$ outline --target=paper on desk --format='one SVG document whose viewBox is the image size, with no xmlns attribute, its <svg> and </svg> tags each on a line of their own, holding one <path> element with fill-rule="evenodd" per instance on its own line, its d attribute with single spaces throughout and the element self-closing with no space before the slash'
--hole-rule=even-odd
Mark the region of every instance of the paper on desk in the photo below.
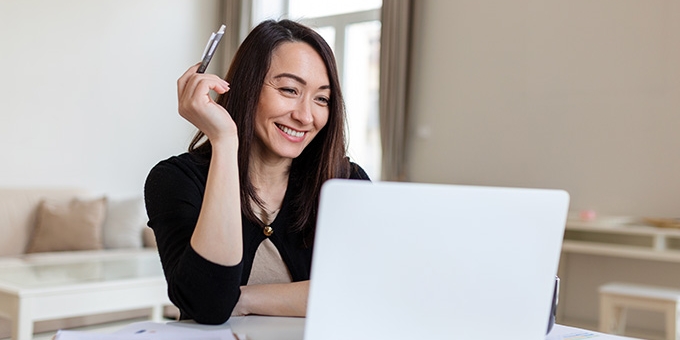
<svg viewBox="0 0 680 340">
<path fill-rule="evenodd" d="M 201 325 L 197 327 L 182 323 L 177 322 L 169 323 L 148 322 L 139 322 L 130 324 L 119 330 L 110 334 L 80 331 L 59 330 L 53 340 L 119 340 L 123 339 L 154 340 L 160 339 L 169 340 L 178 340 L 182 339 L 193 340 L 238 340 L 233 334 L 229 327 L 221 326 L 209 326 Z"/>
<path fill-rule="evenodd" d="M 561 325 L 556 324 L 548 335 L 547 334 L 546 340 L 584 340 L 588 339 L 607 340 L 630 340 L 634 338 L 632 338 L 608 334 L 577 328 Z"/>
</svg>

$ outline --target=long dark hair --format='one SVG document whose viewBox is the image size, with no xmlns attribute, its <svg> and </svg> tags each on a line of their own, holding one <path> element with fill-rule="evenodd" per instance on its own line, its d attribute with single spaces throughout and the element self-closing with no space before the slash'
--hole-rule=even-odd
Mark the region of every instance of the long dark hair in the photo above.
<svg viewBox="0 0 680 340">
<path fill-rule="evenodd" d="M 225 80 L 231 84 L 231 90 L 217 98 L 217 103 L 225 107 L 236 123 L 239 141 L 238 160 L 241 197 L 241 211 L 248 220 L 261 225 L 251 206 L 251 200 L 262 207 L 262 202 L 250 180 L 249 167 L 249 159 L 255 134 L 254 129 L 255 114 L 263 84 L 269 68 L 273 51 L 284 42 L 304 42 L 311 46 L 321 57 L 325 65 L 330 83 L 329 119 L 326 125 L 300 155 L 292 161 L 287 195 L 290 195 L 293 217 L 291 230 L 303 232 L 308 242 L 313 237 L 321 185 L 330 178 L 348 178 L 350 174 L 350 163 L 346 156 L 345 131 L 345 109 L 339 81 L 336 63 L 332 50 L 321 36 L 310 28 L 290 20 L 273 21 L 269 20 L 261 23 L 253 29 L 240 46 L 233 59 Z M 200 130 L 193 139 L 189 147 L 191 153 L 211 154 L 211 143 Z"/>
</svg>

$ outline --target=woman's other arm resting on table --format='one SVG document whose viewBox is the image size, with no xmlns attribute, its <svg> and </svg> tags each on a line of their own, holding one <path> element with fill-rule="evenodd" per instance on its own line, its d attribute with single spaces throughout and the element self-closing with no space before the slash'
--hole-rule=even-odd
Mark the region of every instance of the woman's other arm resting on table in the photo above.
<svg viewBox="0 0 680 340">
<path fill-rule="evenodd" d="M 306 316 L 306 311 L 310 280 L 298 282 L 275 284 L 250 285 L 241 287 L 241 296 L 233 312 L 234 315 L 247 315 L 251 314 L 277 316 L 295 316 L 302 317 Z"/>
</svg>

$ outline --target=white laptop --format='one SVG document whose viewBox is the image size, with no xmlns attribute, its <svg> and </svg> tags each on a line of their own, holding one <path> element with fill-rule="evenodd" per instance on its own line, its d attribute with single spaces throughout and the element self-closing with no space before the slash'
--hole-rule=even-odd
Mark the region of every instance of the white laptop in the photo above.
<svg viewBox="0 0 680 340">
<path fill-rule="evenodd" d="M 330 180 L 322 188 L 314 250 L 305 333 L 305 340 L 366 339 L 412 340 L 417 339 L 509 339 L 538 340 L 545 339 L 570 196 L 562 190 L 529 189 L 343 180 Z"/>
</svg>

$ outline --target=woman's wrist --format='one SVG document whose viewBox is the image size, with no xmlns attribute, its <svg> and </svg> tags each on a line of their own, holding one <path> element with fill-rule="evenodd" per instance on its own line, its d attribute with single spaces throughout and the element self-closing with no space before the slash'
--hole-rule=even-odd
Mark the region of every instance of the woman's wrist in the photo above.
<svg viewBox="0 0 680 340">
<path fill-rule="evenodd" d="M 241 286 L 240 289 L 241 291 L 239 299 L 232 313 L 232 315 L 241 316 L 243 316 L 251 314 L 248 308 L 249 291 L 248 286 Z"/>
<path fill-rule="evenodd" d="M 238 137 L 236 133 L 228 135 L 218 137 L 220 138 L 209 139 L 213 150 L 213 152 L 226 152 L 231 151 L 238 150 L 239 140 L 238 142 Z"/>
</svg>

